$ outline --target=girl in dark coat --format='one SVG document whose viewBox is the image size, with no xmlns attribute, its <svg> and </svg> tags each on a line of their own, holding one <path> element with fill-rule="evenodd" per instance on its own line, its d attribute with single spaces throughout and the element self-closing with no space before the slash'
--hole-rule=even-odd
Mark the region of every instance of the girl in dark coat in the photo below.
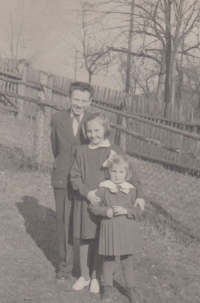
<svg viewBox="0 0 200 303">
<path fill-rule="evenodd" d="M 102 164 L 114 153 L 123 154 L 123 150 L 118 146 L 109 142 L 108 139 L 110 133 L 109 122 L 102 113 L 95 113 L 85 121 L 85 133 L 90 142 L 89 145 L 83 145 L 78 147 L 75 160 L 72 167 L 70 174 L 71 175 L 70 180 L 73 188 L 77 191 L 74 206 L 74 221 L 73 228 L 74 238 L 80 238 L 80 258 L 81 276 L 75 283 L 72 288 L 77 291 L 82 289 L 86 286 L 90 285 L 90 292 L 95 293 L 99 293 L 99 284 L 97 278 L 97 273 L 100 263 L 98 253 L 98 234 L 99 218 L 92 213 L 89 208 L 90 203 L 94 205 L 99 203 L 101 199 L 94 194 L 97 190 L 100 182 L 105 181 L 105 168 Z M 90 279 L 88 261 L 89 252 L 92 246 L 94 249 L 94 253 L 93 270 L 91 280 Z M 142 192 L 140 183 L 135 176 L 135 180 L 132 180 L 140 195 Z"/>
<path fill-rule="evenodd" d="M 113 275 L 115 264 L 115 256 L 120 256 L 126 283 L 127 294 L 131 302 L 136 302 L 137 300 L 135 289 L 132 261 L 132 255 L 141 251 L 141 238 L 139 228 L 136 221 L 141 215 L 144 208 L 145 203 L 144 199 L 137 199 L 136 187 L 126 181 L 130 179 L 130 165 L 128 159 L 124 156 L 114 155 L 107 165 L 110 179 L 100 183 L 99 188 L 96 194 L 101 198 L 101 202 L 97 205 L 90 205 L 90 209 L 96 216 L 102 216 L 99 239 L 99 254 L 104 256 L 103 267 L 103 274 L 104 286 L 102 298 L 102 301 L 113 302 L 111 295 L 113 282 Z"/>
</svg>

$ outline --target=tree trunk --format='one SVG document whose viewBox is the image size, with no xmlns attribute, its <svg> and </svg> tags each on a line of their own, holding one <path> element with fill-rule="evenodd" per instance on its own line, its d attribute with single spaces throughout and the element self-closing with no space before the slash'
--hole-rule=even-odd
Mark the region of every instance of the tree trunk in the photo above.
<svg viewBox="0 0 200 303">
<path fill-rule="evenodd" d="M 183 38 L 182 45 L 182 52 L 180 62 L 180 66 L 177 60 L 177 70 L 179 78 L 178 82 L 177 93 L 177 100 L 178 106 L 180 106 L 182 102 L 182 92 L 183 82 L 184 78 L 183 80 L 184 75 L 183 70 L 183 58 L 184 44 L 184 40 Z"/>
<path fill-rule="evenodd" d="M 176 84 L 176 63 L 179 45 L 180 45 L 180 29 L 182 21 L 182 16 L 183 6 L 184 0 L 181 0 L 179 5 L 178 12 L 178 17 L 175 34 L 174 41 L 174 45 L 172 54 L 171 67 L 171 85 L 170 100 L 172 107 L 172 116 L 174 113 L 175 100 Z"/>
<path fill-rule="evenodd" d="M 91 85 L 92 79 L 92 73 L 89 73 L 89 82 Z"/>
<path fill-rule="evenodd" d="M 158 83 L 156 95 L 156 101 L 159 102 L 163 102 L 163 95 L 165 84 L 165 76 L 166 70 L 165 55 L 163 54 L 162 62 L 161 63 L 159 76 L 158 81 Z"/>
<path fill-rule="evenodd" d="M 170 101 L 170 74 L 171 56 L 171 25 L 170 27 L 171 19 L 171 2 L 170 0 L 166 0 L 165 2 L 166 16 L 166 63 L 166 70 L 165 85 L 164 100 L 165 106 L 164 113 L 164 117 L 167 117 L 168 105 Z"/>
<path fill-rule="evenodd" d="M 182 92 L 183 80 L 183 74 L 182 65 L 182 61 L 181 59 L 181 62 L 180 67 L 177 62 L 178 81 L 177 89 L 176 98 L 178 106 L 180 106 L 182 102 L 181 100 L 182 96 Z"/>
<path fill-rule="evenodd" d="M 131 4 L 130 21 L 129 31 L 128 46 L 127 60 L 126 69 L 126 77 L 125 88 L 125 92 L 128 94 L 130 91 L 130 76 L 131 66 L 131 62 L 132 54 L 131 56 L 132 47 L 133 29 L 134 8 L 135 0 L 132 0 Z"/>
<path fill-rule="evenodd" d="M 125 112 L 127 111 L 127 97 L 129 93 L 130 89 L 130 80 L 131 64 L 131 60 L 132 54 L 131 56 L 132 46 L 133 31 L 134 13 L 134 8 L 135 0 L 132 0 L 131 2 L 130 21 L 129 30 L 128 47 L 127 60 L 126 69 L 126 73 L 125 92 L 125 96 L 122 111 Z M 120 135 L 120 145 L 123 149 L 125 152 L 126 148 L 127 142 L 127 137 L 125 133 L 121 132 Z M 121 125 L 125 127 L 129 126 L 128 125 L 128 119 L 124 118 L 126 117 L 121 117 Z"/>
<path fill-rule="evenodd" d="M 171 79 L 170 83 L 171 81 L 170 90 L 170 101 L 172 108 L 172 113 L 171 113 L 173 117 L 175 103 L 175 99 L 176 85 L 176 61 L 177 53 L 175 49 L 174 49 L 172 57 L 171 66 Z M 172 116 L 171 118 L 173 118 Z"/>
</svg>

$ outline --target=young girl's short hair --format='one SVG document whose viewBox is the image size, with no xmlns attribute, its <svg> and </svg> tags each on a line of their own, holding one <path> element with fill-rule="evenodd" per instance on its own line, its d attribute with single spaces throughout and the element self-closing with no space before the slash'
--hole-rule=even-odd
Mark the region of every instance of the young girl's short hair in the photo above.
<svg viewBox="0 0 200 303">
<path fill-rule="evenodd" d="M 126 181 L 130 180 L 130 179 L 132 176 L 132 168 L 130 163 L 127 157 L 123 155 L 119 155 L 117 154 L 113 156 L 109 162 L 107 166 L 108 172 L 108 176 L 109 174 L 109 170 L 115 165 L 124 165 L 124 166 L 126 169 L 127 174 L 126 175 Z"/>
<path fill-rule="evenodd" d="M 95 120 L 101 124 L 103 126 L 104 130 L 104 137 L 105 139 L 109 137 L 110 135 L 110 125 L 108 120 L 104 114 L 100 112 L 97 112 L 92 114 L 85 120 L 84 125 L 85 133 L 86 135 L 87 129 L 87 123 L 91 121 Z"/>
</svg>

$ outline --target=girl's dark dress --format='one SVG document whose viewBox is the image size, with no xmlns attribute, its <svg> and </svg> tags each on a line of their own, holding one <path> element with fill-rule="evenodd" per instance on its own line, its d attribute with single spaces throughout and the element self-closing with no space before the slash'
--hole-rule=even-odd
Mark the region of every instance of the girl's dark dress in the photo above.
<svg viewBox="0 0 200 303">
<path fill-rule="evenodd" d="M 141 215 L 142 211 L 139 206 L 135 206 L 136 192 L 135 188 L 128 182 L 124 182 L 122 185 L 127 188 L 128 194 L 120 190 L 116 192 L 111 192 L 109 187 L 113 185 L 116 186 L 112 181 L 108 180 L 101 183 L 98 190 L 97 195 L 102 198 L 102 202 L 98 206 L 92 205 L 90 207 L 91 211 L 96 215 L 101 217 L 101 223 L 99 239 L 99 254 L 107 256 L 116 256 L 133 254 L 141 252 L 141 236 L 138 224 L 137 225 L 136 219 Z M 108 209 L 114 206 L 121 206 L 127 209 L 127 215 L 120 215 L 110 218 L 106 216 Z"/>
<path fill-rule="evenodd" d="M 77 191 L 74 204 L 73 232 L 74 238 L 91 239 L 98 238 L 97 226 L 99 225 L 99 218 L 92 213 L 89 209 L 89 205 L 90 203 L 87 197 L 89 191 L 97 189 L 100 183 L 105 180 L 105 169 L 102 165 L 108 158 L 112 149 L 118 154 L 123 154 L 123 150 L 118 146 L 112 143 L 110 147 L 99 147 L 95 149 L 90 149 L 87 145 L 83 145 L 78 147 L 76 157 L 71 170 L 70 175 L 71 175 L 70 180 L 73 188 Z"/>
</svg>

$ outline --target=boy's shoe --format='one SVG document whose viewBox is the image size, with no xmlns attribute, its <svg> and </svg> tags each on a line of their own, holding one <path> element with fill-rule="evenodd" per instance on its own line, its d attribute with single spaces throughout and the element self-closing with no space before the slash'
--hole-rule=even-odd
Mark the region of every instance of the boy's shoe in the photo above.
<svg viewBox="0 0 200 303">
<path fill-rule="evenodd" d="M 79 291 L 83 289 L 84 287 L 89 286 L 90 282 L 90 278 L 89 280 L 85 280 L 85 279 L 84 277 L 80 277 L 74 284 L 72 287 L 73 290 Z"/>
<path fill-rule="evenodd" d="M 103 288 L 102 297 L 102 301 L 105 302 L 113 302 L 113 286 L 111 285 L 104 285 Z"/>
<path fill-rule="evenodd" d="M 98 294 L 100 291 L 99 283 L 97 279 L 93 279 L 91 280 L 90 289 L 90 293 L 93 293 Z"/>
<path fill-rule="evenodd" d="M 66 272 L 58 272 L 56 276 L 56 281 L 59 282 L 65 282 L 69 277 L 70 273 Z"/>
<path fill-rule="evenodd" d="M 131 303 L 139 303 L 138 296 L 137 291 L 136 293 L 136 288 L 134 287 L 127 287 L 126 289 L 126 293 Z"/>
</svg>

